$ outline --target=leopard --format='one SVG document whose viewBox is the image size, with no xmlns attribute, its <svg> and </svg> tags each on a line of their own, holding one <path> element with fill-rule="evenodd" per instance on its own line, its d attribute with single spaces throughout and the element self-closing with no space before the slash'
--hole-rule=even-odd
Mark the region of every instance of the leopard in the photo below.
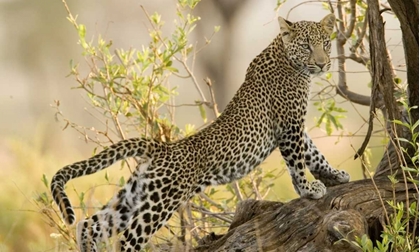
<svg viewBox="0 0 420 252">
<path fill-rule="evenodd" d="M 331 37 L 335 24 L 335 16 L 331 13 L 318 22 L 312 21 L 300 21 L 292 22 L 278 16 L 280 32 L 264 50 L 252 60 L 245 74 L 245 80 L 219 117 L 207 126 L 196 133 L 176 141 L 169 142 L 143 138 L 130 138 L 116 143 L 88 159 L 68 165 L 57 171 L 52 179 L 50 190 L 66 224 L 73 225 L 76 220 L 76 216 L 65 190 L 66 183 L 71 179 L 95 173 L 108 167 L 118 161 L 133 157 L 143 160 L 132 173 L 126 183 L 101 210 L 79 222 L 76 227 L 76 238 L 80 251 L 97 251 L 113 237 L 117 237 L 114 246 L 120 251 L 139 251 L 145 248 L 153 234 L 165 224 L 179 207 L 196 194 L 202 192 L 206 187 L 229 183 L 244 177 L 262 163 L 277 148 L 285 161 L 294 189 L 300 197 L 316 200 L 322 198 L 327 192 L 328 187 L 348 182 L 351 176 L 345 171 L 333 168 L 313 142 L 305 130 L 305 122 L 312 78 L 328 71 L 331 65 Z M 315 178 L 310 182 L 305 175 L 306 167 Z"/>
</svg>

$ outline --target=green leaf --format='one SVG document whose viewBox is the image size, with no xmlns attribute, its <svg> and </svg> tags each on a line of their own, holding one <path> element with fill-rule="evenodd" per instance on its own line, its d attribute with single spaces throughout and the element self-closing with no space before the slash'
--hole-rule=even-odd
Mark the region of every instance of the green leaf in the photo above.
<svg viewBox="0 0 420 252">
<path fill-rule="evenodd" d="M 407 128 L 410 128 L 410 125 L 407 123 L 403 122 L 399 120 L 392 120 L 393 123 L 404 126 Z"/>
<path fill-rule="evenodd" d="M 119 180 L 119 186 L 122 187 L 126 184 L 125 181 L 125 179 L 122 175 Z"/>
<path fill-rule="evenodd" d="M 332 76 L 331 72 L 327 72 L 325 75 L 326 79 L 329 80 L 333 77 Z"/>
<path fill-rule="evenodd" d="M 388 178 L 391 182 L 392 184 L 396 184 L 400 181 L 399 180 L 395 178 L 395 175 L 389 175 Z"/>
<path fill-rule="evenodd" d="M 78 26 L 78 30 L 79 38 L 84 40 L 86 35 L 86 26 L 82 24 L 81 24 Z"/>
<path fill-rule="evenodd" d="M 45 174 L 44 175 L 43 173 L 42 178 L 41 180 L 46 188 L 49 188 L 48 183 L 49 185 L 48 180 Z"/>
<path fill-rule="evenodd" d="M 401 166 L 401 168 L 405 171 L 411 172 L 418 173 L 418 169 L 411 167 Z"/>
<path fill-rule="evenodd" d="M 159 25 L 161 22 L 161 15 L 160 15 L 156 12 L 151 15 L 151 20 L 154 24 Z"/>
<path fill-rule="evenodd" d="M 35 199 L 36 201 L 41 203 L 45 205 L 49 204 L 50 202 L 48 198 L 48 196 L 46 192 L 42 192 L 44 193 L 39 194 L 37 198 Z"/>
<path fill-rule="evenodd" d="M 321 125 L 326 114 L 324 112 L 318 120 L 316 124 L 318 128 L 320 125 Z"/>
<path fill-rule="evenodd" d="M 326 120 L 326 123 L 325 128 L 328 136 L 330 136 L 332 132 L 331 121 L 332 120 Z"/>
<path fill-rule="evenodd" d="M 200 114 L 205 124 L 207 121 L 206 112 L 204 107 L 202 103 L 199 103 L 197 100 L 196 103 L 198 103 L 198 107 L 200 112 Z"/>
</svg>

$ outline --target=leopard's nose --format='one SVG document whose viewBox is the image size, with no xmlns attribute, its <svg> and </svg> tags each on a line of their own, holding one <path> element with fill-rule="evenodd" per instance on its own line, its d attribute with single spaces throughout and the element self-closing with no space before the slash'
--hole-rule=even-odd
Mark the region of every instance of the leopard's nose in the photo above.
<svg viewBox="0 0 420 252">
<path fill-rule="evenodd" d="M 323 69 L 326 64 L 327 63 L 316 63 L 317 66 L 321 69 Z"/>
</svg>

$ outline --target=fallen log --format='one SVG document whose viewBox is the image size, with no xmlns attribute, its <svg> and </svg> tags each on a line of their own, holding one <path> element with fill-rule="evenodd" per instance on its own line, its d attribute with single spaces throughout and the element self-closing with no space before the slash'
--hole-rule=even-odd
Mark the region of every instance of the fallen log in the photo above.
<svg viewBox="0 0 420 252">
<path fill-rule="evenodd" d="M 289 252 L 296 251 L 360 251 L 350 242 L 366 233 L 372 240 L 379 239 L 383 224 L 385 224 L 385 215 L 393 212 L 387 201 L 394 200 L 398 202 L 406 200 L 408 195 L 409 200 L 417 200 L 417 194 L 414 185 L 406 185 L 402 182 L 392 185 L 389 179 L 383 177 L 372 180 L 368 179 L 356 181 L 328 188 L 328 193 L 322 198 L 318 200 L 299 198 L 286 203 L 267 201 L 246 200 L 239 204 L 233 221 L 227 233 L 223 235 L 210 234 L 202 239 L 199 245 L 193 251 L 201 252 L 208 251 L 281 251 Z"/>
</svg>

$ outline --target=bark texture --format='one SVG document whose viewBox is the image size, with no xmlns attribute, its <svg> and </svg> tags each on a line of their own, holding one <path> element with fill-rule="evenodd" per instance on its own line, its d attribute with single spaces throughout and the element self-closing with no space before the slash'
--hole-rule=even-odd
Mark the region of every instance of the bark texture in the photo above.
<svg viewBox="0 0 420 252">
<path fill-rule="evenodd" d="M 419 31 L 419 0 L 388 0 L 389 3 L 393 11 L 399 20 L 403 38 L 403 44 L 405 52 L 405 57 L 407 68 L 407 77 L 408 86 L 409 106 L 418 106 L 419 102 Z M 418 108 L 411 111 L 411 115 L 414 122 L 419 119 L 419 112 Z"/>
<path fill-rule="evenodd" d="M 361 180 L 330 188 L 328 193 L 323 199 L 313 200 L 300 198 L 284 204 L 278 202 L 247 200 L 238 205 L 234 220 L 228 232 L 222 236 L 212 234 L 204 238 L 202 244 L 193 250 L 202 252 L 207 251 L 298 251 L 358 251 L 350 242 L 356 236 L 360 237 L 364 234 L 368 234 L 372 239 L 377 238 L 382 230 L 381 225 L 384 221 L 384 209 L 390 210 L 385 201 L 393 199 L 393 189 L 387 178 L 375 179 L 376 188 L 372 180 Z M 412 201 L 416 199 L 416 191 L 414 186 L 409 186 L 407 192 L 404 183 L 398 183 L 395 188 L 395 193 L 397 201 L 405 201 L 407 193 Z"/>
</svg>

